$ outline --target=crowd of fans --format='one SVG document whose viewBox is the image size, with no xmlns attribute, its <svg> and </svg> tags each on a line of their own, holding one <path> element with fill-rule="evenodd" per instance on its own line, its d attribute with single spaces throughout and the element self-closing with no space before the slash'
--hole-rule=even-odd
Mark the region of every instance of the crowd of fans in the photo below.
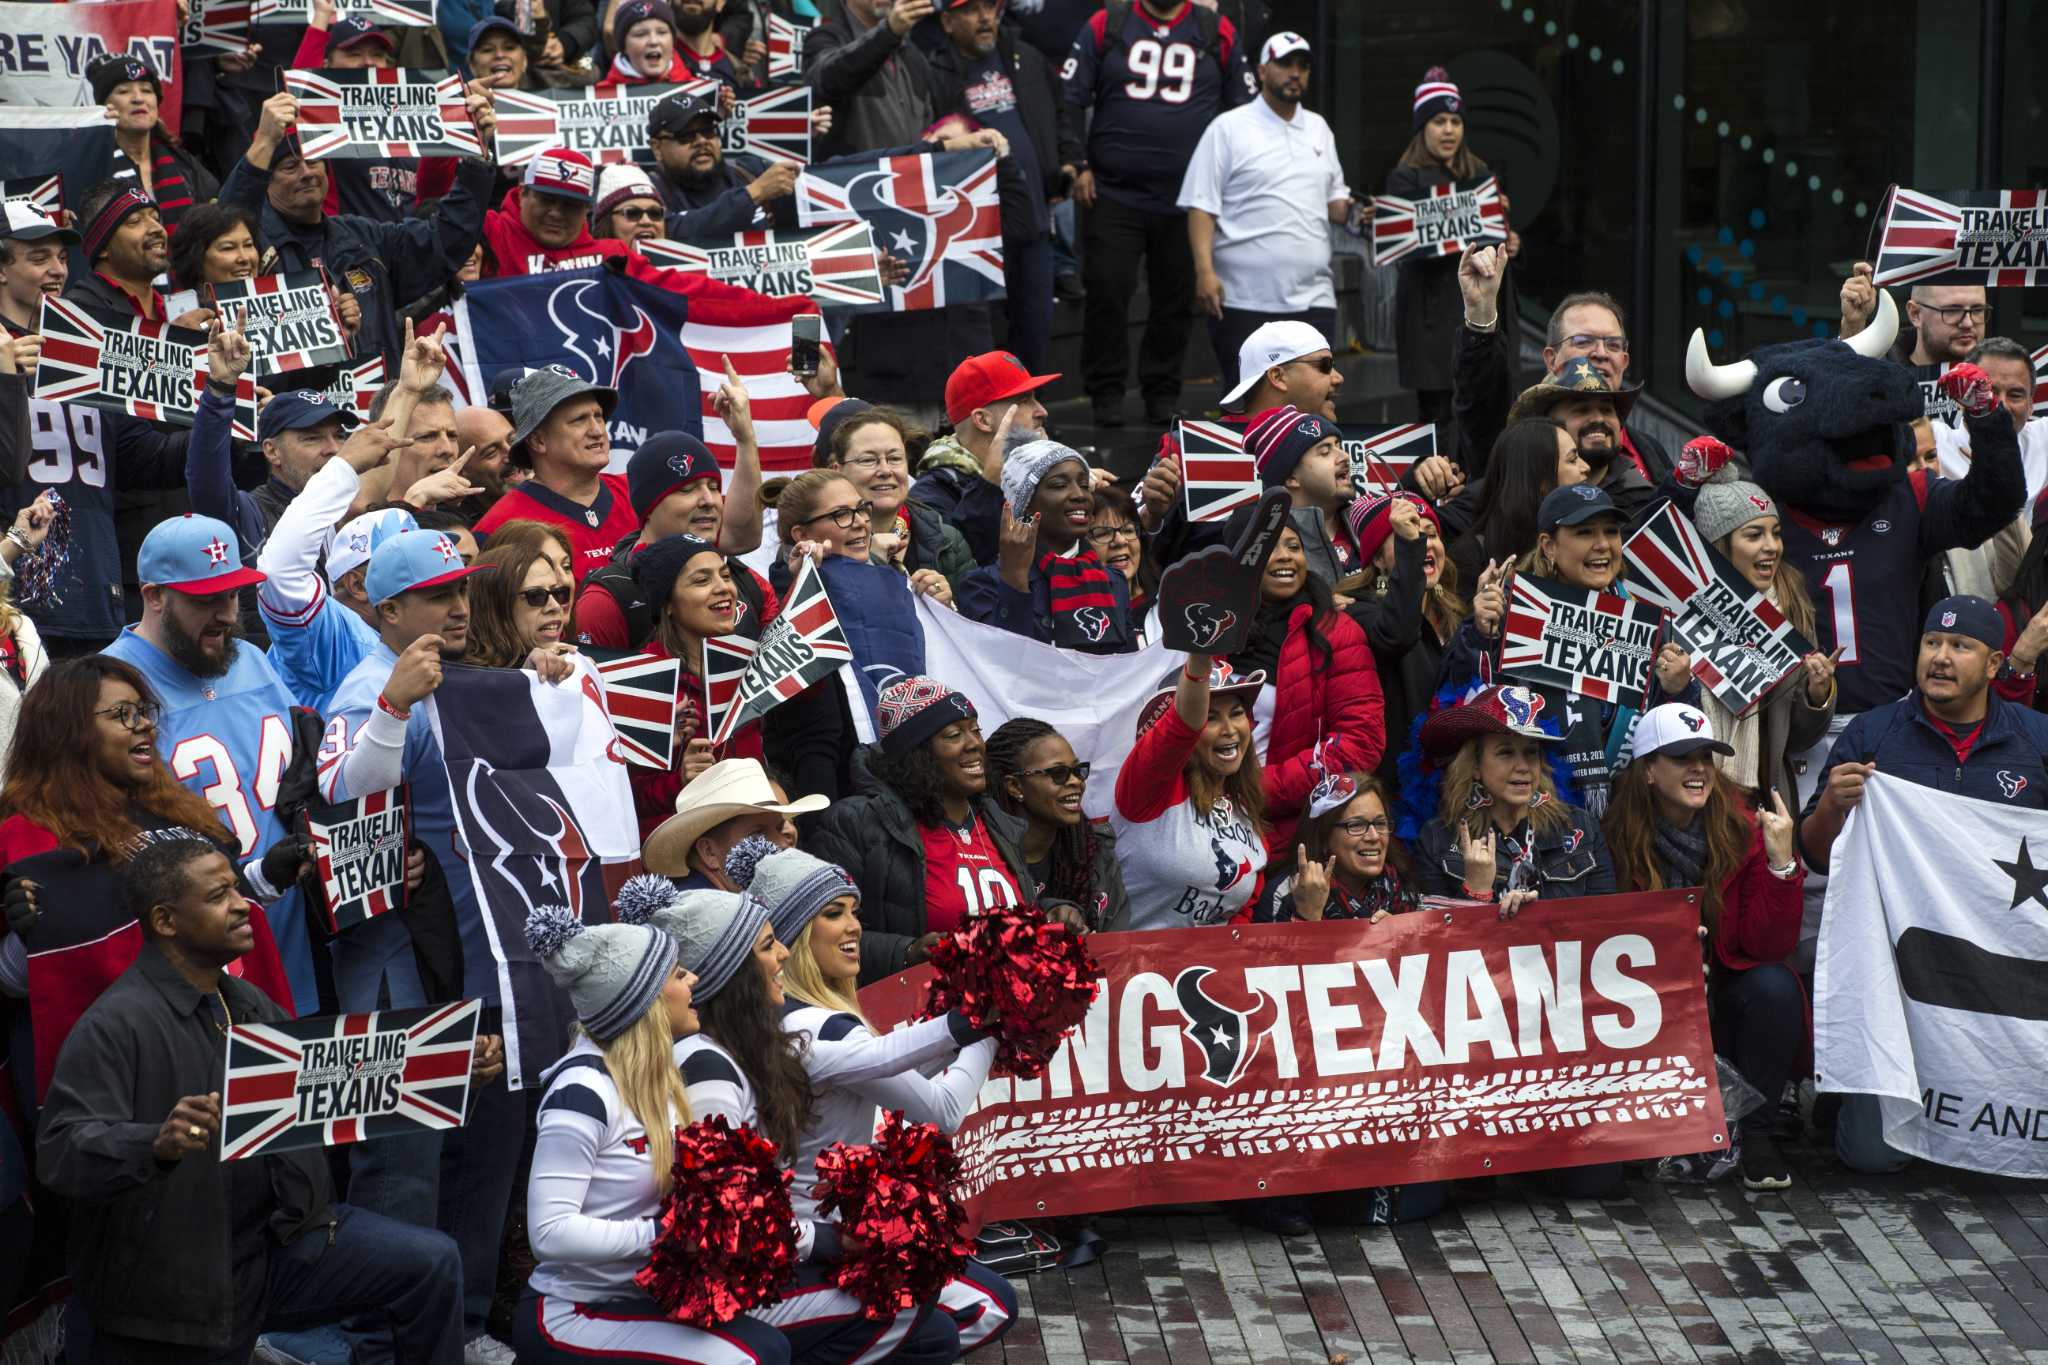
<svg viewBox="0 0 2048 1365">
<path fill-rule="evenodd" d="M 1537 383 L 1519 386 L 1511 240 L 1400 269 L 1401 380 L 1442 440 L 1392 486 L 1359 491 L 1342 440 L 1329 227 L 1356 218 L 1329 127 L 1302 106 L 1316 54 L 1242 5 L 1113 0 L 1091 13 L 1051 0 L 1014 24 L 998 0 L 559 0 L 500 10 L 443 0 L 437 30 L 386 30 L 317 0 L 309 27 L 258 25 L 258 50 L 189 62 L 183 139 L 164 131 L 157 74 L 139 57 L 107 58 L 91 81 L 115 128 L 118 174 L 76 194 L 67 224 L 10 201 L 0 231 L 0 461 L 13 483 L 0 565 L 37 564 L 34 586 L 0 598 L 0 853 L 9 867 L 0 958 L 20 1142 L 42 1245 L 0 1253 L 1 1287 L 72 1361 L 288 1358 L 287 1330 L 342 1323 L 365 1360 L 945 1361 L 996 1338 L 1017 1313 L 1015 1291 L 977 1262 L 934 1301 L 875 1322 L 829 1281 L 832 1262 L 870 1250 L 841 1237 L 810 1194 L 822 1148 L 868 1135 L 878 1106 L 957 1128 L 989 1073 L 995 1046 L 958 1016 L 877 1036 L 855 994 L 992 908 L 1034 903 L 1089 934 L 1405 915 L 1430 894 L 1493 902 L 1504 920 L 1540 899 L 1697 886 L 1715 1046 L 1765 1098 L 1724 1151 L 1665 1158 L 1662 1177 L 1786 1188 L 1785 1123 L 1811 1125 L 1862 1171 L 1902 1165 L 1860 1099 L 1808 1106 L 1811 951 L 1829 850 L 1874 769 L 1961 793 L 2048 800 L 2034 669 L 2048 638 L 2048 456 L 2026 347 L 1984 333 L 1982 288 L 1916 287 L 1892 359 L 1925 373 L 1972 360 L 1990 386 L 1930 386 L 1917 447 L 1880 464 L 1927 519 L 1879 544 L 1853 514 L 1823 526 L 1731 467 L 1702 484 L 1632 416 L 1631 334 L 1613 297 L 1574 292 L 1552 310 Z M 739 450 L 729 468 L 691 431 L 659 431 L 614 461 L 615 390 L 555 368 L 508 375 L 487 402 L 463 403 L 447 387 L 447 306 L 476 279 L 641 260 L 646 238 L 702 239 L 791 221 L 796 167 L 720 150 L 721 119 L 767 76 L 769 20 L 815 22 L 804 61 L 821 157 L 991 146 L 1002 157 L 1004 302 L 860 317 L 807 383 L 815 467 L 764 487 L 746 384 L 731 368 L 715 403 Z M 1098 429 L 1128 424 L 1129 311 L 1142 263 L 1150 305 L 1135 367 L 1145 423 L 1167 429 L 1198 314 L 1227 373 L 1222 419 L 1290 503 L 1244 649 L 1175 659 L 1140 718 L 1099 822 L 1083 814 L 1092 765 L 1045 719 L 1017 716 L 985 736 L 965 680 L 914 675 L 881 691 L 866 746 L 846 688 L 828 678 L 713 745 L 700 706 L 705 642 L 773 622 L 805 559 L 887 565 L 939 609 L 1067 651 L 1128 656 L 1157 636 L 1161 573 L 1249 523 L 1190 520 L 1173 431 L 1139 481 L 1123 485 L 1046 427 L 1054 298 L 1083 295 L 1082 383 Z M 611 915 L 529 927 L 581 1028 L 535 1086 L 506 1085 L 495 950 L 464 858 L 429 700 L 454 664 L 572 678 L 584 645 L 680 661 L 674 765 L 633 771 L 643 868 Z M 1497 669 L 1511 574 L 1620 593 L 1625 536 L 1669 500 L 1815 648 L 1761 706 L 1738 715 L 1702 688 L 1681 645 L 1662 642 L 1642 706 L 1573 699 L 1571 716 Z M 459 1129 L 220 1162 L 222 1041 L 230 1024 L 482 1000 L 468 1121 Z M 301 68 L 459 64 L 487 148 L 496 91 L 714 79 L 654 107 L 643 168 L 550 149 L 515 175 L 484 159 L 309 160 L 274 58 Z M 783 1300 L 715 1331 L 668 1321 L 635 1287 L 671 1176 L 660 1133 L 707 1114 L 756 1125 L 795 1165 L 801 1275 Z M 205 328 L 207 381 L 188 431 L 28 394 L 44 299 Z M 250 344 L 203 307 L 203 286 L 304 268 L 324 271 L 354 356 L 389 366 L 368 422 L 305 391 L 268 394 L 252 444 L 231 433 Z M 303 809 L 404 784 L 412 813 L 406 909 L 329 938 L 306 902 Z M 1434 69 L 1413 92 L 1413 142 L 1385 183 L 1410 199 L 1480 179 L 1456 85 Z M 1861 265 L 1841 290 L 1845 338 L 1892 316 Z M 1970 458 L 1988 412 L 2018 432 L 2023 476 Z M 1379 1193 L 1382 1222 L 1429 1216 L 1452 1194 L 1423 1184 Z M 190 499 L 125 550 L 119 514 L 164 490 Z M 1242 1215 L 1283 1236 L 1312 1225 L 1303 1200 L 1255 1200 Z M 1571 1196 L 1616 1189 L 1619 1166 L 1550 1173 Z M 70 1300 L 36 1315 L 61 1262 Z"/>
</svg>

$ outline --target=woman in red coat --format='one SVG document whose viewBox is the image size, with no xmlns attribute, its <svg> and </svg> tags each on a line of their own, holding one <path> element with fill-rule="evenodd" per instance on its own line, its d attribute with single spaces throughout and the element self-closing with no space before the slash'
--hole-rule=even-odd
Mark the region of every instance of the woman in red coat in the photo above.
<svg viewBox="0 0 2048 1365">
<path fill-rule="evenodd" d="M 1254 747 L 1260 759 L 1266 808 L 1268 857 L 1293 867 L 1293 834 L 1312 790 L 1325 772 L 1374 770 L 1385 748 L 1383 701 L 1375 661 L 1361 627 L 1334 607 L 1330 585 L 1310 572 L 1302 541 L 1292 525 L 1283 529 L 1261 583 L 1261 602 L 1249 644 L 1230 658 L 1234 673 L 1263 673 L 1267 681 L 1252 704 Z M 1231 534 L 1242 528 L 1234 517 Z"/>
<path fill-rule="evenodd" d="M 1733 1150 L 1678 1160 L 1693 1163 L 1692 1178 L 1714 1179 L 1739 1162 L 1746 1187 L 1759 1190 L 1789 1187 L 1791 1172 L 1770 1138 L 1780 1096 L 1807 1047 L 1805 1001 L 1798 979 L 1784 960 L 1796 946 L 1802 911 L 1803 871 L 1793 851 L 1794 824 L 1781 795 L 1772 792 L 1773 809 L 1752 815 L 1712 755 L 1731 755 L 1733 748 L 1715 738 L 1705 713 L 1684 703 L 1666 703 L 1643 714 L 1633 734 L 1634 760 L 1617 779 L 1603 826 L 1619 891 L 1702 887 L 1702 924 L 1707 958 L 1709 1002 L 1715 1048 L 1764 1096 L 1765 1104 L 1741 1120 Z"/>
</svg>

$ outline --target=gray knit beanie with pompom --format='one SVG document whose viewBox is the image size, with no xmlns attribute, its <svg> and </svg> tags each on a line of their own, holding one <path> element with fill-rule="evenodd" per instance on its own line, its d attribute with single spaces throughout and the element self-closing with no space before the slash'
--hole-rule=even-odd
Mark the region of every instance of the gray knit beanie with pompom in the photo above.
<svg viewBox="0 0 2048 1365">
<path fill-rule="evenodd" d="M 676 944 L 667 936 L 645 925 L 621 924 L 585 925 L 563 906 L 542 906 L 531 910 L 525 924 L 526 942 L 552 978 L 567 991 L 584 1030 L 600 1044 L 624 1033 L 648 1010 L 670 977 L 679 956 Z"/>
</svg>

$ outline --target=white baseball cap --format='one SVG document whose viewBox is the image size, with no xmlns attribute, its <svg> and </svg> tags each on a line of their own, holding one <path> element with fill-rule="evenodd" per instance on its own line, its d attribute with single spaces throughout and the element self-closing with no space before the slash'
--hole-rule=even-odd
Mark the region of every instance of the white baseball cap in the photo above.
<svg viewBox="0 0 2048 1365">
<path fill-rule="evenodd" d="M 1238 384 L 1223 397 L 1220 405 L 1225 412 L 1241 412 L 1246 397 L 1269 368 L 1321 351 L 1332 349 L 1329 342 L 1318 329 L 1304 322 L 1284 320 L 1262 324 L 1241 345 L 1238 357 Z"/>
<path fill-rule="evenodd" d="M 1705 714 L 1696 707 L 1672 701 L 1652 708 L 1641 715 L 1633 732 L 1632 751 L 1635 759 L 1645 759 L 1660 752 L 1680 759 L 1704 748 L 1725 756 L 1734 754 L 1733 747 L 1716 738 Z"/>
<path fill-rule="evenodd" d="M 1299 34 L 1288 31 L 1282 31 L 1271 36 L 1264 44 L 1259 59 L 1260 64 L 1281 60 L 1296 53 L 1307 53 L 1311 51 L 1309 42 Z"/>
<path fill-rule="evenodd" d="M 336 583 L 351 570 L 368 563 L 375 549 L 392 535 L 420 529 L 411 513 L 395 508 L 384 508 L 362 514 L 341 527 L 328 550 L 326 562 L 329 583 Z"/>
</svg>

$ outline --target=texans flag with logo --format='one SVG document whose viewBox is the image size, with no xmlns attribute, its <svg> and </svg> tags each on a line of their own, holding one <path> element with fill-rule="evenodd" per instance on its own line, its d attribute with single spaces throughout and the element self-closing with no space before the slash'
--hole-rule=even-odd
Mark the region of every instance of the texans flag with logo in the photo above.
<svg viewBox="0 0 2048 1365">
<path fill-rule="evenodd" d="M 680 666 L 678 659 L 585 646 L 585 652 L 593 658 L 603 690 L 606 709 L 617 732 L 628 762 L 665 771 L 672 766 Z"/>
<path fill-rule="evenodd" d="M 497 973 L 497 994 L 502 1003 L 509 1084 L 516 1090 L 533 1080 L 565 1050 L 574 1010 L 527 945 L 523 927 L 532 908 L 557 904 L 594 923 L 610 918 L 600 861 L 628 859 L 638 853 L 637 825 L 623 747 L 609 718 L 599 680 L 589 661 L 579 659 L 577 677 L 552 685 L 523 670 L 450 666 L 428 705 L 429 720 L 444 757 L 456 829 Z"/>
<path fill-rule="evenodd" d="M 1996 287 L 2028 287 L 2048 277 L 2048 191 L 2036 189 L 1965 191 L 1944 200 L 1905 188 L 1893 187 L 1876 231 L 1873 280 L 1879 286 L 1931 283 L 1973 283 Z"/>
<path fill-rule="evenodd" d="M 1588 699 L 1640 708 L 1644 703 L 1662 616 L 1658 607 L 1609 593 L 1593 591 L 1519 572 L 1511 578 L 1498 667 L 1512 676 L 1545 687 L 1554 686 Z"/>
<path fill-rule="evenodd" d="M 719 125 L 724 155 L 751 154 L 769 161 L 787 161 L 805 165 L 811 160 L 811 86 L 800 84 L 743 95 Z"/>
<path fill-rule="evenodd" d="M 870 224 L 858 221 L 817 229 L 761 229 L 744 231 L 720 240 L 685 243 L 658 238 L 639 242 L 640 254 L 656 265 L 706 274 L 711 278 L 766 294 L 804 294 L 814 299 L 821 308 L 874 306 L 883 302 L 883 289 Z"/>
<path fill-rule="evenodd" d="M 68 222 L 63 204 L 63 174 L 54 174 L 0 179 L 0 202 L 23 202 L 61 225 Z"/>
<path fill-rule="evenodd" d="M 1936 790 L 1880 771 L 1865 780 L 1862 798 L 1833 846 L 1816 958 L 1814 1041 L 1820 1090 L 1877 1096 L 1885 1141 L 1897 1150 L 1947 1166 L 2034 1180 L 2048 1175 L 2048 1124 L 2040 1093 L 2038 1059 L 2048 1054 L 2048 823 L 2038 802 L 2039 760 L 2032 755 L 2031 772 L 1996 769 L 1998 799 L 1979 800 Z"/>
<path fill-rule="evenodd" d="M 187 51 L 198 53 L 246 53 L 251 47 L 251 0 L 201 0 L 191 6 L 180 37 L 181 45 Z"/>
<path fill-rule="evenodd" d="M 1177 428 L 1184 498 L 1188 519 L 1193 523 L 1224 521 L 1239 507 L 1256 500 L 1261 491 L 1255 456 L 1243 448 L 1244 429 L 1217 423 L 1182 421 Z"/>
<path fill-rule="evenodd" d="M 285 88 L 298 99 L 298 134 L 308 159 L 346 158 L 377 159 L 431 156 L 482 156 L 481 140 L 467 110 L 461 77 L 439 71 L 371 67 L 352 70 L 284 71 Z"/>
<path fill-rule="evenodd" d="M 1472 185 L 1456 188 L 1446 185 L 1432 186 L 1428 197 L 1412 200 L 1386 194 L 1373 196 L 1371 227 L 1374 266 L 1382 266 L 1419 252 L 1431 256 L 1451 256 L 1478 245 L 1506 241 L 1507 221 L 1496 178 L 1489 176 Z"/>
<path fill-rule="evenodd" d="M 814 25 L 808 23 L 798 23 L 771 12 L 768 17 L 769 80 L 773 82 L 801 75 L 804 67 L 805 47 Z"/>
<path fill-rule="evenodd" d="M 853 654 L 814 561 L 805 558 L 776 618 L 765 626 L 737 678 L 730 677 L 744 639 L 726 636 L 715 653 L 707 646 L 705 670 L 707 689 L 707 732 L 715 745 L 725 745 L 740 729 L 852 661 Z"/>
<path fill-rule="evenodd" d="M 1344 438 L 1340 443 L 1350 458 L 1350 478 L 1354 497 L 1397 490 L 1401 480 L 1416 462 L 1437 455 L 1437 435 L 1434 423 L 1398 423 L 1350 428 L 1357 435 Z"/>
<path fill-rule="evenodd" d="M 800 226 L 809 227 L 862 219 L 873 227 L 877 247 L 909 262 L 910 278 L 888 290 L 892 308 L 898 312 L 999 299 L 1005 294 L 995 152 L 987 149 L 890 157 L 872 161 L 835 161 L 807 168 L 797 179 L 797 204 Z"/>
<path fill-rule="evenodd" d="M 457 1128 L 464 1122 L 480 1007 L 476 999 L 420 1008 L 327 1016 L 258 1024 L 235 1024 L 229 1029 L 221 1101 L 221 1161 L 231 1161 L 292 1148 L 327 1147 L 399 1135 Z"/>
<path fill-rule="evenodd" d="M 619 164 L 645 158 L 650 111 L 664 99 L 678 93 L 712 96 L 720 84 L 712 79 L 674 84 L 624 86 L 614 83 L 530 92 L 499 90 L 492 95 L 496 121 L 493 146 L 500 167 L 521 166 L 546 149 L 559 146 L 584 153 L 595 164 Z"/>
</svg>

